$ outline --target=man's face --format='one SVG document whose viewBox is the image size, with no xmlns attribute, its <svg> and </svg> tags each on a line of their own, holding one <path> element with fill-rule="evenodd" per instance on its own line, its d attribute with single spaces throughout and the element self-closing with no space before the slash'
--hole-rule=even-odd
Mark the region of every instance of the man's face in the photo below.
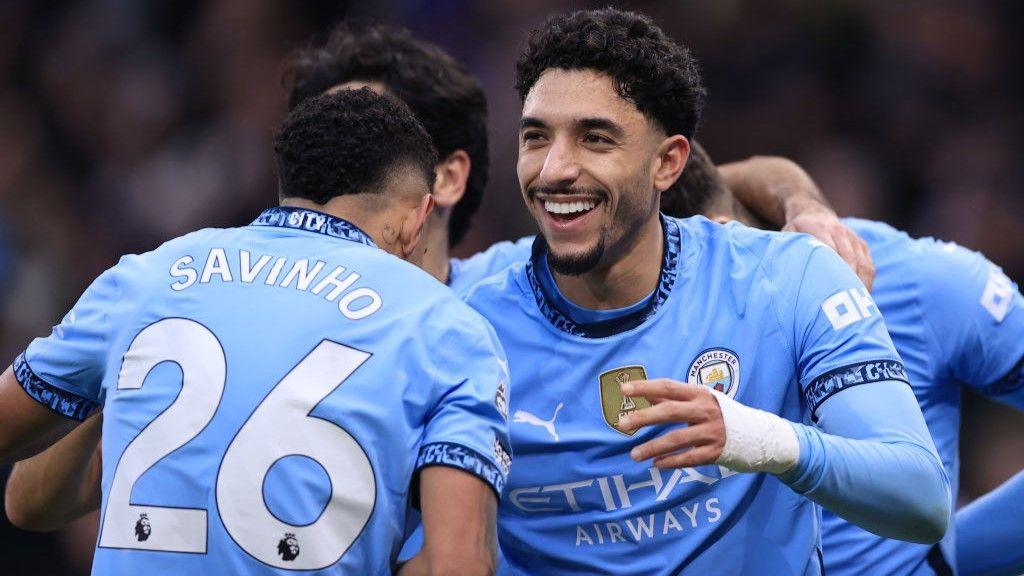
<svg viewBox="0 0 1024 576">
<path fill-rule="evenodd" d="M 549 263 L 558 273 L 579 275 L 596 267 L 610 265 L 628 248 L 636 232 L 657 213 L 658 195 L 654 188 L 652 171 L 659 148 L 666 136 L 629 101 L 619 96 L 610 77 L 597 71 L 549 69 L 542 74 L 525 99 L 519 137 L 518 175 L 524 199 L 549 247 Z"/>
</svg>

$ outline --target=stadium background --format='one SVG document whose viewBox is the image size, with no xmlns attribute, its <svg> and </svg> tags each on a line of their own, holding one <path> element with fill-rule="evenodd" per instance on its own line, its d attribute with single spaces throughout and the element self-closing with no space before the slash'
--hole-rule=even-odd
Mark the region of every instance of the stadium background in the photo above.
<svg viewBox="0 0 1024 576">
<path fill-rule="evenodd" d="M 483 83 L 491 104 L 492 177 L 483 206 L 457 255 L 467 255 L 494 242 L 532 232 L 531 221 L 521 206 L 514 169 L 519 103 L 512 89 L 512 65 L 527 31 L 553 11 L 608 4 L 543 0 L 321 2 L 286 0 L 91 0 L 76 2 L 0 1 L 0 356 L 10 360 L 32 337 L 46 333 L 91 280 L 123 253 L 145 251 L 170 238 L 199 227 L 243 225 L 276 199 L 270 136 L 285 107 L 278 74 L 285 55 L 343 17 L 372 17 L 402 25 L 447 49 Z M 719 162 L 768 152 L 793 157 L 807 168 L 841 213 L 881 219 L 917 234 L 943 237 L 984 252 L 1018 281 L 1024 280 L 1024 164 L 1020 163 L 1024 107 L 1024 35 L 1024 4 L 1010 0 L 923 1 L 676 0 L 618 3 L 653 15 L 669 33 L 694 51 L 703 67 L 710 98 L 699 138 Z M 1024 466 L 1024 419 L 988 402 L 968 396 L 963 439 L 962 502 L 992 488 Z M 35 535 L 18 532 L 0 519 L 0 574 L 87 574 L 97 523 L 92 515 L 59 534 Z"/>
</svg>

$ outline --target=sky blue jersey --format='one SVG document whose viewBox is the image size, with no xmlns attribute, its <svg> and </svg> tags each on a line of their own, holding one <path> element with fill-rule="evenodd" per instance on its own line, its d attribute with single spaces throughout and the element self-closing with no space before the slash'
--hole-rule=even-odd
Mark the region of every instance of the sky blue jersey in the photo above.
<svg viewBox="0 0 1024 576">
<path fill-rule="evenodd" d="M 527 236 L 514 241 L 503 241 L 494 244 L 484 251 L 465 259 L 451 258 L 450 263 L 448 283 L 449 287 L 459 295 L 464 295 L 476 284 L 486 278 L 505 270 L 514 264 L 525 261 L 529 258 L 535 236 Z"/>
<path fill-rule="evenodd" d="M 885 320 L 894 343 L 904 361 L 906 370 L 938 451 L 951 482 L 954 501 L 957 493 L 959 468 L 958 452 L 962 387 L 969 387 L 980 393 L 1024 410 L 1024 302 L 1017 288 L 999 268 L 979 254 L 953 244 L 926 238 L 917 240 L 885 224 L 859 219 L 847 219 L 843 221 L 868 243 L 877 271 L 872 295 Z M 951 527 L 941 545 L 941 555 L 929 546 L 881 538 L 824 512 L 824 552 L 828 575 L 899 574 L 942 574 L 953 565 L 957 537 Z"/>
<path fill-rule="evenodd" d="M 403 538 L 416 470 L 432 465 L 450 466 L 475 474 L 500 494 L 510 465 L 507 437 L 507 369 L 501 349 L 489 324 L 429 275 L 375 247 L 371 238 L 350 223 L 318 212 L 284 207 L 268 209 L 248 228 L 203 230 L 174 240 L 147 254 L 126 257 L 98 278 L 49 337 L 35 340 L 15 362 L 16 377 L 30 395 L 59 413 L 79 420 L 103 405 L 103 502 L 93 574 L 389 574 Z"/>
<path fill-rule="evenodd" d="M 892 477 L 905 482 L 901 466 L 925 469 L 927 505 L 948 509 L 948 490 L 925 428 L 899 361 L 881 318 L 863 286 L 833 252 L 808 236 L 763 232 L 736 225 L 720 226 L 700 217 L 683 220 L 662 217 L 665 241 L 660 283 L 644 305 L 579 323 L 567 312 L 548 271 L 542 242 L 535 244 L 533 258 L 477 285 L 466 300 L 492 322 L 508 355 L 513 388 L 511 438 L 517 459 L 499 509 L 499 538 L 504 559 L 503 572 L 510 574 L 708 574 L 820 574 L 819 508 L 801 494 L 853 510 L 878 504 L 874 466 L 891 467 Z M 868 451 L 857 451 L 858 444 L 797 424 L 802 460 L 786 479 L 764 474 L 738 474 L 717 466 L 663 470 L 630 460 L 629 449 L 668 430 L 660 425 L 628 435 L 617 428 L 618 417 L 647 405 L 645 399 L 622 397 L 618 387 L 628 380 L 667 377 L 713 387 L 745 404 L 779 414 L 793 422 L 813 422 L 849 437 L 881 440 Z M 901 506 L 890 499 L 891 521 L 898 521 Z M 890 405 L 912 415 L 896 419 Z M 889 481 L 889 496 L 902 489 Z M 898 454 L 897 446 L 914 448 Z"/>
</svg>

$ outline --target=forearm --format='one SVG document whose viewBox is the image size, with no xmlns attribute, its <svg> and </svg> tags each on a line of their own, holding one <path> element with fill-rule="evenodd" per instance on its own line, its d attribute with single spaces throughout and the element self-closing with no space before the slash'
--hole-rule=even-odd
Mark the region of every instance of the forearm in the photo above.
<svg viewBox="0 0 1024 576">
<path fill-rule="evenodd" d="M 777 229 L 781 228 L 789 222 L 793 216 L 805 210 L 810 203 L 831 210 L 830 206 L 810 176 L 796 163 L 785 158 L 773 156 L 755 156 L 748 159 L 717 166 L 729 188 L 739 201 L 758 218 Z"/>
<path fill-rule="evenodd" d="M 800 444 L 800 458 L 797 466 L 779 477 L 790 487 L 839 516 L 867 530 L 885 537 L 921 543 L 933 543 L 941 539 L 947 528 L 950 511 L 950 496 L 948 480 L 938 459 L 927 447 L 911 442 L 890 442 L 850 439 L 828 434 L 809 426 L 794 424 Z"/>
<path fill-rule="evenodd" d="M 476 477 L 462 471 L 446 467 L 433 466 L 421 470 L 420 486 L 424 539 L 423 550 L 402 567 L 400 573 L 404 576 L 423 575 L 486 576 L 494 574 L 496 567 L 496 534 L 495 529 L 496 499 L 492 490 Z"/>
<path fill-rule="evenodd" d="M 932 448 L 919 440 L 926 431 L 923 421 L 915 423 L 911 417 L 908 432 L 901 433 L 899 424 L 890 427 L 876 438 L 850 438 L 829 434 L 812 427 L 796 424 L 771 413 L 744 406 L 720 393 L 714 392 L 721 408 L 726 431 L 726 443 L 716 463 L 740 472 L 771 472 L 795 490 L 840 516 L 879 535 L 911 541 L 932 543 L 940 539 L 946 530 L 950 511 L 950 488 L 942 465 Z M 831 420 L 860 421 L 864 428 L 879 428 L 868 419 L 861 419 L 859 412 L 840 405 L 839 409 L 850 412 L 846 418 L 837 418 L 833 413 Z M 907 388 L 904 383 L 884 382 L 877 389 L 883 397 L 889 386 Z M 864 390 L 851 390 L 846 393 L 854 397 L 863 394 Z M 904 390 L 911 398 L 911 408 L 919 412 L 909 391 Z M 839 421 L 834 427 L 842 430 L 847 424 Z"/>
<path fill-rule="evenodd" d="M 794 424 L 800 440 L 800 457 L 798 465 L 782 476 L 783 480 L 797 491 L 843 518 L 881 536 L 922 543 L 933 543 L 943 536 L 950 520 L 951 504 L 949 480 L 935 450 L 915 396 L 907 383 L 896 380 L 885 380 L 841 388 L 817 406 L 817 428 Z M 813 405 L 814 397 L 807 399 Z"/>
<path fill-rule="evenodd" d="M 956 528 L 957 561 L 959 573 L 964 576 L 1004 574 L 1019 574 L 1024 572 L 1024 547 L 1021 543 L 1021 536 L 1024 532 L 1024 472 L 1020 472 L 1004 484 L 957 512 L 955 516 Z"/>
<path fill-rule="evenodd" d="M 102 414 L 90 418 L 58 442 L 42 453 L 16 464 L 8 481 L 5 496 L 6 513 L 12 524 L 22 529 L 43 531 L 56 529 L 100 506 L 100 485 L 102 469 L 99 445 L 102 426 Z"/>
</svg>

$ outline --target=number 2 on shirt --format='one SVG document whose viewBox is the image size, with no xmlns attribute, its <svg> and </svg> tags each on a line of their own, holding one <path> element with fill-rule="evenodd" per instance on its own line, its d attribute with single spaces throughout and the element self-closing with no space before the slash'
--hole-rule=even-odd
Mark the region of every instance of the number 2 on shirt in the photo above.
<svg viewBox="0 0 1024 576">
<path fill-rule="evenodd" d="M 375 500 L 375 482 L 372 467 L 362 447 L 347 431 L 328 421 L 310 416 L 312 409 L 364 363 L 370 354 L 325 339 L 287 374 L 268 394 L 238 431 L 223 456 L 216 482 L 217 505 L 223 524 L 234 541 L 251 556 L 270 566 L 294 570 L 309 570 L 327 567 L 338 561 L 356 539 L 371 516 Z M 142 474 L 199 434 L 213 418 L 225 389 L 227 363 L 222 345 L 208 328 L 189 319 L 169 318 L 151 324 L 138 335 L 126 353 L 117 384 L 118 390 L 139 390 L 152 368 L 165 361 L 178 364 L 184 376 L 179 396 L 129 443 L 115 469 L 101 525 L 100 547 L 204 554 L 207 546 L 207 510 L 130 503 L 132 488 Z M 263 481 L 273 463 L 288 455 L 304 455 L 318 462 L 329 475 L 332 493 L 325 510 L 314 522 L 303 526 L 287 525 L 272 514 L 263 500 Z M 286 561 L 278 555 L 278 543 L 286 532 L 303 542 L 301 554 Z"/>
</svg>

